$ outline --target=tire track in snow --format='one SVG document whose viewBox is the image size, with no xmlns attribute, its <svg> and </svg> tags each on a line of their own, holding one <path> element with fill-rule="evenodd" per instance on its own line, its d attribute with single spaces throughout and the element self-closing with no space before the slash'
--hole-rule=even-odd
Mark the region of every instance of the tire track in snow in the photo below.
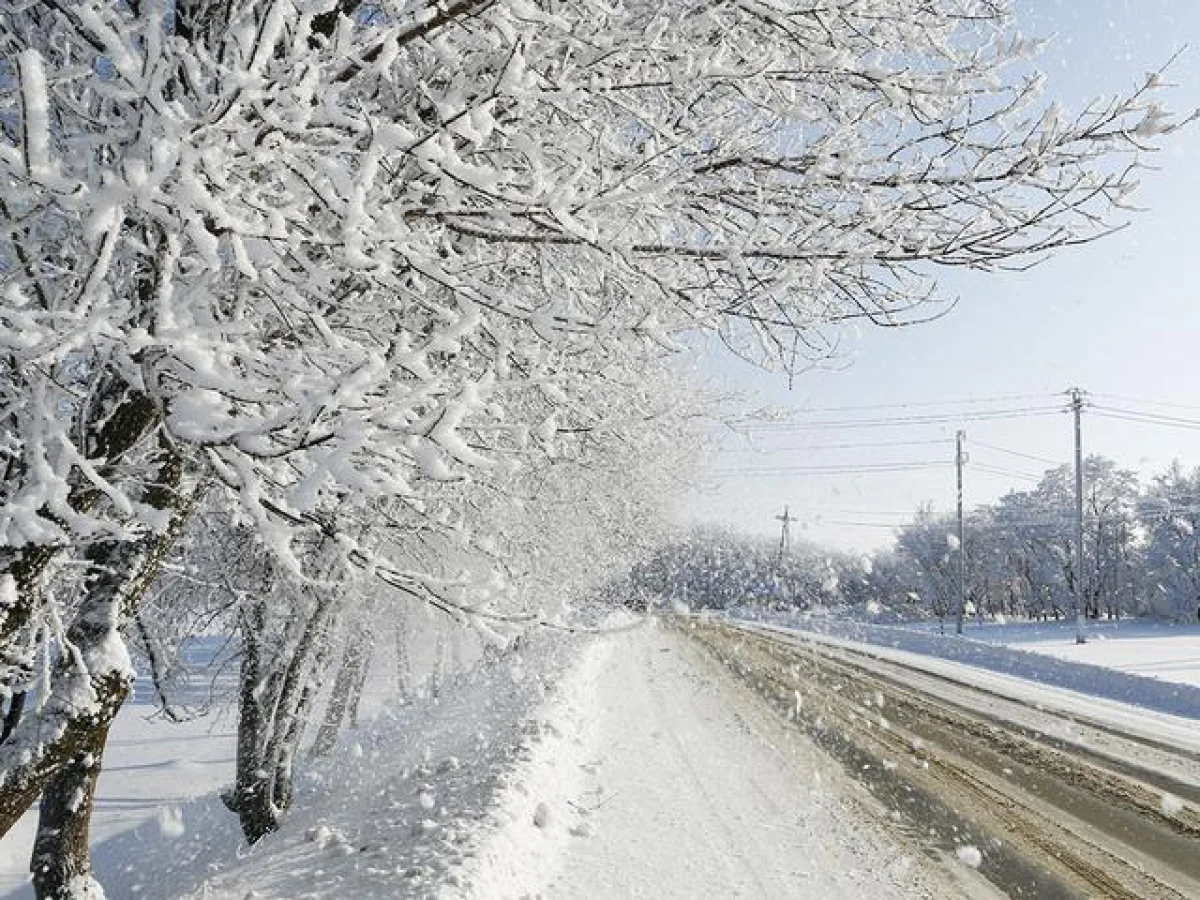
<svg viewBox="0 0 1200 900">
<path fill-rule="evenodd" d="M 935 844 L 970 832 L 986 841 L 982 868 L 1005 889 L 1041 896 L 1127 898 L 1141 900 L 1200 896 L 1195 857 L 1196 817 L 1188 802 L 1168 804 L 1152 773 L 1128 774 L 1135 758 L 1121 767 L 1077 744 L 1064 753 L 1052 723 L 1056 716 L 1031 707 L 1022 707 L 1019 726 L 999 716 L 994 696 L 960 685 L 952 701 L 941 695 L 947 688 L 896 663 L 788 636 L 748 629 L 689 623 L 689 630 L 764 695 L 783 701 L 799 689 L 805 691 L 804 726 L 857 772 L 870 789 L 915 817 L 915 827 L 938 832 Z M 1043 721 L 1031 727 L 1029 720 L 1035 713 Z"/>
</svg>

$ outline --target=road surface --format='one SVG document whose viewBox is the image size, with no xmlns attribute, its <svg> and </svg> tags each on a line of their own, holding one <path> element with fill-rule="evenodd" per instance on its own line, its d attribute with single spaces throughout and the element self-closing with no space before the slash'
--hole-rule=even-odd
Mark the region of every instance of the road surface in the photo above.
<svg viewBox="0 0 1200 900">
<path fill-rule="evenodd" d="M 868 650 L 837 646 L 777 630 L 692 621 L 680 626 L 835 757 L 897 815 L 898 828 L 944 848 L 976 847 L 969 859 L 998 888 L 1010 896 L 1187 900 L 1200 894 L 1200 756 L 1090 714 L 1086 701 L 1069 715 L 916 669 Z"/>
</svg>

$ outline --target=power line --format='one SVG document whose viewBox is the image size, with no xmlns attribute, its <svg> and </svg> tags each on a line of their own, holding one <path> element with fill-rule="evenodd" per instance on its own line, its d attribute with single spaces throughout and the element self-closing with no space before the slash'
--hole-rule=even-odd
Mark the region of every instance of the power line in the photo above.
<svg viewBox="0 0 1200 900">
<path fill-rule="evenodd" d="M 843 429 L 897 427 L 920 425 L 960 423 L 970 421 L 983 421 L 1007 419 L 1028 418 L 1061 414 L 1063 410 L 1057 407 L 1030 407 L 999 410 L 989 410 L 972 413 L 906 416 L 870 419 L 834 420 L 803 422 L 747 423 L 748 430 L 785 431 L 820 429 Z"/>
<path fill-rule="evenodd" d="M 1074 511 L 1066 508 L 1024 512 L 1018 515 L 1005 514 L 993 506 L 985 505 L 972 510 L 968 517 L 968 523 L 978 527 L 1001 529 L 1017 526 L 1052 526 L 1066 529 L 1075 523 Z M 867 527 L 906 529 L 918 525 L 916 513 L 894 513 L 886 511 L 807 509 L 799 521 L 823 525 L 860 525 Z M 1160 513 L 1166 515 L 1165 511 L 1139 508 L 1116 513 L 1097 513 L 1084 511 L 1084 523 L 1110 523 L 1132 518 L 1146 519 Z M 894 515 L 906 516 L 906 521 L 869 521 L 831 517 L 824 515 L 829 512 L 868 517 Z M 944 510 L 923 523 L 939 527 L 952 527 L 954 513 Z M 1200 513 L 1200 506 L 1194 507 L 1172 507 L 1172 513 Z M 982 522 L 970 516 L 986 516 Z"/>
<path fill-rule="evenodd" d="M 969 405 L 995 403 L 1007 403 L 1031 400 L 1044 400 L 1057 395 L 1044 393 L 1037 394 L 1016 394 L 942 400 L 923 400 L 887 403 L 823 407 L 813 407 L 793 411 L 806 414 L 817 413 L 821 414 L 828 413 L 933 407 L 942 406 Z"/>
<path fill-rule="evenodd" d="M 930 468 L 940 468 L 947 467 L 953 463 L 943 460 L 921 461 L 852 465 L 810 466 L 778 466 L 751 468 L 716 470 L 715 474 L 722 476 L 736 476 L 740 477 L 798 475 L 837 475 L 882 474 Z"/>
<path fill-rule="evenodd" d="M 1100 393 L 1091 395 L 1093 396 L 1121 402 L 1149 406 L 1154 406 L 1195 411 L 1200 411 L 1200 406 L 1166 401 L 1159 401 L 1114 394 Z"/>
<path fill-rule="evenodd" d="M 997 515 L 995 507 L 983 506 L 971 511 L 973 515 L 985 514 L 988 518 L 981 524 L 985 527 L 1002 529 L 1016 525 L 1048 525 L 1066 528 L 1075 524 L 1075 511 L 1064 508 L 1059 510 L 1046 510 L 1040 513 L 1026 513 L 1019 515 Z M 1131 510 L 1124 514 L 1116 513 L 1100 514 L 1084 511 L 1084 523 L 1109 523 L 1131 518 L 1146 518 L 1154 515 L 1154 511 Z M 869 524 L 859 520 L 828 518 L 820 514 L 820 510 L 809 510 L 813 515 L 804 517 L 800 520 L 823 524 Z M 914 514 L 907 514 L 913 517 L 909 520 L 900 522 L 871 522 L 871 526 L 904 529 L 918 524 Z M 926 522 L 938 526 L 951 527 L 954 519 L 954 512 L 942 512 Z M 1200 507 L 1186 509 L 1177 507 L 1173 512 L 1180 513 L 1188 512 L 1200 513 Z M 976 519 L 973 524 L 968 515 L 968 523 L 978 527 L 981 523 Z M 868 511 L 862 511 L 864 515 L 873 515 Z"/>
<path fill-rule="evenodd" d="M 1093 415 L 1103 418 L 1131 421 L 1143 424 L 1150 424 L 1189 429 L 1200 429 L 1200 420 L 1185 418 L 1154 413 L 1148 413 L 1116 407 L 1096 404 L 1091 407 Z"/>
<path fill-rule="evenodd" d="M 918 440 L 863 442 L 858 442 L 811 445 L 796 447 L 758 448 L 733 448 L 723 452 L 753 453 L 761 455 L 776 453 L 813 451 L 817 450 L 848 449 L 867 449 L 888 448 L 900 446 L 919 446 L 942 445 L 953 443 L 953 439 L 947 438 Z"/>
<path fill-rule="evenodd" d="M 1007 454 L 1016 457 L 1026 459 L 1032 461 L 1045 463 L 1054 466 L 1063 465 L 1062 461 L 1023 452 L 982 441 L 972 438 L 972 447 L 980 447 Z"/>
<path fill-rule="evenodd" d="M 989 474 L 1020 478 L 1035 481 L 1041 481 L 1042 475 L 976 462 L 970 464 L 973 471 L 977 471 Z"/>
<path fill-rule="evenodd" d="M 846 527 L 858 527 L 895 530 L 903 529 L 904 524 L 842 520 L 838 520 L 822 519 L 819 524 L 824 525 L 832 525 Z"/>
<path fill-rule="evenodd" d="M 1001 529 L 1015 525 L 1030 526 L 1046 525 L 1066 529 L 1074 524 L 1074 515 L 1069 511 L 1062 514 L 1050 514 L 1041 517 L 1009 518 L 985 523 L 985 527 Z M 815 517 L 800 521 L 823 525 L 844 525 L 905 530 L 917 524 L 915 520 L 908 522 L 872 522 Z M 953 527 L 954 513 L 945 513 L 929 524 L 941 525 L 948 529 Z M 1085 515 L 1084 520 L 1086 524 L 1098 521 L 1112 520 L 1112 517 Z M 967 525 L 977 529 L 980 523 L 971 519 L 968 514 Z"/>
<path fill-rule="evenodd" d="M 876 516 L 895 516 L 909 518 L 916 516 L 915 510 L 882 510 L 860 509 L 817 507 L 804 507 L 804 513 L 819 515 L 827 514 L 871 517 Z"/>
<path fill-rule="evenodd" d="M 815 408 L 792 412 L 797 415 L 930 408 L 932 412 L 922 413 L 788 421 L 741 421 L 739 426 L 765 435 L 821 430 L 874 429 L 1056 416 L 1074 411 L 1078 433 L 1080 413 L 1086 410 L 1095 416 L 1140 424 L 1200 430 L 1200 419 L 1139 408 L 1153 406 L 1200 411 L 1200 406 L 1145 400 L 1115 395 L 1098 396 L 1127 404 L 1114 406 L 1095 402 L 1081 390 L 1066 391 L 1071 405 L 1016 405 L 1017 401 L 1043 400 L 1048 396 L 1032 394 Z M 1144 520 L 1165 516 L 1200 513 L 1200 505 L 1183 505 L 1162 509 L 1159 505 L 1139 500 L 1116 515 L 1069 510 L 1018 511 L 1007 515 L 1002 507 L 984 506 L 971 513 L 984 527 L 1005 529 L 1021 527 L 1064 529 L 1132 517 Z M 792 465 L 767 459 L 763 466 L 736 466 L 716 471 L 717 476 L 752 478 L 891 475 L 927 469 L 944 469 L 953 464 L 948 460 L 903 460 L 874 463 L 842 463 L 827 465 Z M 818 508 L 806 510 L 802 520 L 825 526 L 901 530 L 918 526 L 919 512 L 883 510 Z M 738 449 L 767 457 L 785 453 L 800 454 L 825 450 L 849 450 L 950 444 L 950 437 L 896 441 L 842 441 L 795 446 Z M 971 470 L 983 475 L 1040 482 L 1046 475 L 976 460 L 970 463 Z M 1057 468 L 1066 465 L 1061 460 L 975 439 L 973 447 Z M 945 407 L 1013 402 L 1009 407 L 949 410 Z M 1032 496 L 1029 489 L 1021 489 L 1019 495 Z M 1076 507 L 1081 502 L 1077 484 Z"/>
</svg>

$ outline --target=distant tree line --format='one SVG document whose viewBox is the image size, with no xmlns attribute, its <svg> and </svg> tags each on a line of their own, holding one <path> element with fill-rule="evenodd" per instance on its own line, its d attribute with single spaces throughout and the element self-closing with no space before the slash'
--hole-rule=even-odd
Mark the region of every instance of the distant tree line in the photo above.
<svg viewBox="0 0 1200 900">
<path fill-rule="evenodd" d="M 1057 619 L 1073 614 L 1077 585 L 1089 619 L 1147 616 L 1176 620 L 1200 619 L 1200 468 L 1186 469 L 1177 462 L 1143 484 L 1135 473 L 1102 456 L 1090 456 L 1084 461 L 1084 568 L 1079 572 L 1075 552 L 1074 472 L 1069 464 L 1046 470 L 1032 489 L 1011 492 L 968 513 L 965 520 L 966 610 L 969 615 Z M 749 606 L 793 608 L 850 607 L 901 618 L 954 615 L 958 598 L 958 545 L 956 516 L 924 506 L 898 531 L 895 546 L 867 555 L 825 550 L 811 543 L 794 545 L 781 555 L 778 542 L 711 529 L 697 530 L 663 546 L 634 567 L 626 583 L 612 587 L 640 607 L 683 602 L 692 609 Z"/>
<path fill-rule="evenodd" d="M 1083 508 L 1084 564 L 1080 572 L 1075 552 L 1074 472 L 1069 464 L 1046 470 L 1032 489 L 1007 493 L 995 503 L 976 507 L 965 519 L 966 600 L 969 613 L 1055 619 L 1073 612 L 1077 588 L 1088 618 L 1150 615 L 1178 620 L 1196 619 L 1200 608 L 1200 468 L 1186 469 L 1177 462 L 1143 484 L 1134 473 L 1099 455 L 1085 459 Z M 899 532 L 894 550 L 875 555 L 869 568 L 895 571 L 894 584 L 881 583 L 877 573 L 870 579 L 879 589 L 876 601 L 894 600 L 897 588 L 917 595 L 925 609 L 939 616 L 952 612 L 958 599 L 956 517 L 923 508 Z"/>
<path fill-rule="evenodd" d="M 641 609 L 664 605 L 685 605 L 693 609 L 723 609 L 745 605 L 779 608 L 826 606 L 845 602 L 839 590 L 841 571 L 854 562 L 807 542 L 791 545 L 781 554 L 778 540 L 741 535 L 717 528 L 701 528 L 675 538 L 635 565 L 625 581 L 609 586 L 610 592 Z"/>
</svg>

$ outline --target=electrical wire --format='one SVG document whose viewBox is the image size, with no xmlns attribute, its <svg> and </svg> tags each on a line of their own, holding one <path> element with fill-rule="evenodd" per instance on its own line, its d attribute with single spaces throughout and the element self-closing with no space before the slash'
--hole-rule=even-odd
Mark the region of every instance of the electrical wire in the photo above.
<svg viewBox="0 0 1200 900">
<path fill-rule="evenodd" d="M 1129 403 L 1146 406 L 1156 406 L 1166 408 L 1180 409 L 1200 412 L 1200 406 L 1196 405 L 1165 401 L 1159 401 L 1108 393 L 1090 394 L 1090 396 L 1112 400 L 1122 403 Z"/>
<path fill-rule="evenodd" d="M 828 413 L 899 409 L 996 403 L 1007 403 L 1030 400 L 1045 400 L 1058 394 L 1016 394 L 942 400 L 924 400 L 888 403 L 823 407 L 815 407 L 795 410 L 795 412 L 806 414 L 816 413 L 821 414 Z"/>
<path fill-rule="evenodd" d="M 854 465 L 808 466 L 779 466 L 715 470 L 714 474 L 727 477 L 773 477 L 789 475 L 849 475 L 886 474 L 930 468 L 947 468 L 953 465 L 950 461 L 920 461 Z"/>
<path fill-rule="evenodd" d="M 896 530 L 900 530 L 904 528 L 904 524 L 890 523 L 880 523 L 856 521 L 823 519 L 815 524 L 826 525 L 832 525 L 844 527 L 857 527 Z"/>
<path fill-rule="evenodd" d="M 743 426 L 748 430 L 764 430 L 770 432 L 780 432 L 816 429 L 843 429 L 897 427 L 920 425 L 960 423 L 970 421 L 985 421 L 1062 415 L 1062 407 L 1026 407 L 1001 410 L 990 410 L 973 413 L 938 415 L 924 415 L 870 419 L 832 420 L 809 422 L 795 422 L 747 423 Z"/>
<path fill-rule="evenodd" d="M 793 412 L 802 415 L 928 408 L 936 411 L 904 415 L 781 421 L 741 421 L 739 427 L 768 435 L 812 430 L 873 429 L 1057 416 L 1070 411 L 1070 407 L 1036 405 L 945 411 L 944 407 L 1046 399 L 1047 395 L 1027 395 L 815 408 Z M 713 474 L 725 477 L 765 478 L 811 476 L 852 476 L 899 473 L 953 467 L 951 460 L 917 460 L 876 463 L 816 465 L 772 465 L 726 468 Z M 1200 412 L 1200 406 L 1102 394 L 1088 394 L 1084 407 L 1090 416 L 1139 424 L 1200 430 L 1200 419 L 1144 408 L 1157 407 Z M 918 526 L 916 513 L 887 510 L 811 509 L 804 518 L 814 525 L 901 530 Z M 1010 516 L 992 506 L 982 510 L 989 528 L 1035 527 L 1061 529 L 1074 524 L 1073 510 L 1020 511 Z M 735 452 L 752 452 L 765 456 L 826 450 L 851 450 L 889 447 L 947 445 L 954 441 L 948 437 L 925 440 L 842 442 L 793 447 L 746 448 Z M 1120 520 L 1122 515 L 1145 520 L 1174 515 L 1200 514 L 1200 503 L 1176 506 L 1139 500 L 1119 515 L 1085 514 L 1085 522 L 1095 524 Z M 1046 476 L 972 459 L 969 470 L 978 474 L 1037 482 Z M 1055 467 L 1065 465 L 1063 461 L 972 438 L 969 446 Z M 947 512 L 938 516 L 939 520 L 953 517 Z M 1118 406 L 1095 400 L 1117 401 Z M 904 517 L 897 521 L 885 521 L 891 517 Z"/>
<path fill-rule="evenodd" d="M 878 517 L 897 516 L 895 517 L 912 518 L 915 514 L 915 510 L 881 510 L 821 507 L 810 507 L 801 504 L 797 506 L 801 514 L 818 516 L 827 514 L 847 516 Z"/>
<path fill-rule="evenodd" d="M 1061 460 L 1056 460 L 1049 458 L 1027 453 L 1022 451 L 1018 451 L 972 438 L 968 443 L 971 448 L 979 447 L 1007 454 L 1016 457 L 1026 459 L 1032 461 L 1045 463 L 1054 466 L 1058 466 L 1062 464 Z"/>
<path fill-rule="evenodd" d="M 1090 408 L 1091 414 L 1100 418 L 1130 421 L 1142 424 L 1149 424 L 1190 429 L 1200 429 L 1200 420 L 1153 413 L 1146 413 L 1134 410 L 1097 404 L 1093 404 Z"/>
<path fill-rule="evenodd" d="M 752 453 L 762 455 L 777 453 L 814 451 L 827 450 L 888 448 L 900 446 L 915 446 L 946 445 L 955 443 L 952 437 L 920 440 L 863 442 L 824 444 L 795 447 L 767 448 L 734 448 L 722 452 Z"/>
<path fill-rule="evenodd" d="M 1042 475 L 976 462 L 969 463 L 971 470 L 989 474 L 1021 478 L 1033 481 L 1041 481 Z"/>
</svg>

